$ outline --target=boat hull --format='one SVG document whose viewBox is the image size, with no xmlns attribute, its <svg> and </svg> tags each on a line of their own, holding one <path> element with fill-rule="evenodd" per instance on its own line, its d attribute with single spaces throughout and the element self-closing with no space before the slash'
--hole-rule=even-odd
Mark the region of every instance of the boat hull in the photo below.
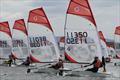
<svg viewBox="0 0 120 80">
<path fill-rule="evenodd" d="M 95 73 L 88 71 L 71 71 L 67 73 L 64 73 L 64 76 L 75 76 L 82 77 L 86 76 L 87 77 L 104 77 L 109 76 L 111 75 L 105 72 L 99 72 Z"/>
</svg>

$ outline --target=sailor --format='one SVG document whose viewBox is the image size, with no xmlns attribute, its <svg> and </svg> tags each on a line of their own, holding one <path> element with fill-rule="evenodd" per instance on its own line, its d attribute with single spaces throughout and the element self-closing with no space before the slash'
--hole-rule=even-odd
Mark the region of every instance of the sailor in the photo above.
<svg viewBox="0 0 120 80">
<path fill-rule="evenodd" d="M 31 62 L 31 60 L 29 56 L 28 56 L 25 62 L 22 63 L 22 65 L 29 66 Z"/>
<path fill-rule="evenodd" d="M 59 75 L 63 76 L 61 75 L 63 75 L 63 71 L 64 65 L 63 64 L 63 60 L 59 58 L 59 61 L 55 64 L 54 64 L 48 68 L 52 68 L 56 70 L 59 70 Z"/>
<path fill-rule="evenodd" d="M 90 64 L 83 67 L 85 67 L 93 65 L 93 68 L 90 68 L 85 71 L 99 72 L 98 71 L 101 66 L 102 68 L 102 63 L 99 59 L 98 57 L 95 57 L 93 62 Z"/>
<path fill-rule="evenodd" d="M 58 59 L 60 60 L 55 64 L 52 65 L 48 68 L 53 68 L 57 70 L 61 68 L 64 68 L 63 64 L 63 60 L 62 59 Z"/>
<path fill-rule="evenodd" d="M 60 60 L 64 61 L 64 57 L 61 55 L 60 54 L 59 60 L 62 59 Z"/>
<path fill-rule="evenodd" d="M 12 60 L 13 60 L 12 62 L 15 66 L 16 64 L 16 60 L 17 58 L 13 55 L 11 53 Z"/>
<path fill-rule="evenodd" d="M 8 64 L 10 68 L 12 66 L 10 65 L 14 62 L 13 61 L 12 55 L 9 55 L 9 57 Z"/>
</svg>

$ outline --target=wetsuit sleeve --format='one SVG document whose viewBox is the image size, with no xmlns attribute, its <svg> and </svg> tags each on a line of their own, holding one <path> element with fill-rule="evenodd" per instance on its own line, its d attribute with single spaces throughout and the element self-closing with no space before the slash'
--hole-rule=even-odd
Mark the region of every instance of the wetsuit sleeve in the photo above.
<svg viewBox="0 0 120 80">
<path fill-rule="evenodd" d="M 92 65 L 96 63 L 95 59 L 91 64 L 88 65 Z"/>
<path fill-rule="evenodd" d="M 95 64 L 96 61 L 95 60 L 90 64 L 83 66 L 85 67 L 90 66 L 94 64 Z"/>
</svg>

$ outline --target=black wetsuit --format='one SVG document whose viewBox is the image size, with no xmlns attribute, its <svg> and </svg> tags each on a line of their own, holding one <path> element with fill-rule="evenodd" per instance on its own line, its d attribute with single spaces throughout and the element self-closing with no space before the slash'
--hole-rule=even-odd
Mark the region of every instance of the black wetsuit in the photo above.
<svg viewBox="0 0 120 80">
<path fill-rule="evenodd" d="M 13 61 L 11 58 L 8 62 L 9 67 L 11 67 L 11 65 Z"/>
<path fill-rule="evenodd" d="M 22 63 L 22 65 L 29 66 L 31 62 L 29 58 L 28 57 L 26 61 Z"/>
</svg>

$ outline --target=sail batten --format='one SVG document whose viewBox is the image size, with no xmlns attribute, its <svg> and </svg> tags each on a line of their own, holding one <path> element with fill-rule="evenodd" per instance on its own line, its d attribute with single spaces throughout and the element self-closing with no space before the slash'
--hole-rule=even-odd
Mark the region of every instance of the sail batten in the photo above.
<svg viewBox="0 0 120 80">
<path fill-rule="evenodd" d="M 11 34 L 11 32 L 9 27 L 9 23 L 7 22 L 0 22 L 0 31 L 1 31 L 7 34 L 11 37 L 12 37 Z"/>
<path fill-rule="evenodd" d="M 46 25 L 44 26 L 48 28 L 52 31 L 53 31 L 50 24 L 49 23 L 49 22 L 42 8 L 36 8 L 38 9 L 31 10 L 29 16 L 28 22 L 37 23 L 37 24 Z"/>
</svg>

